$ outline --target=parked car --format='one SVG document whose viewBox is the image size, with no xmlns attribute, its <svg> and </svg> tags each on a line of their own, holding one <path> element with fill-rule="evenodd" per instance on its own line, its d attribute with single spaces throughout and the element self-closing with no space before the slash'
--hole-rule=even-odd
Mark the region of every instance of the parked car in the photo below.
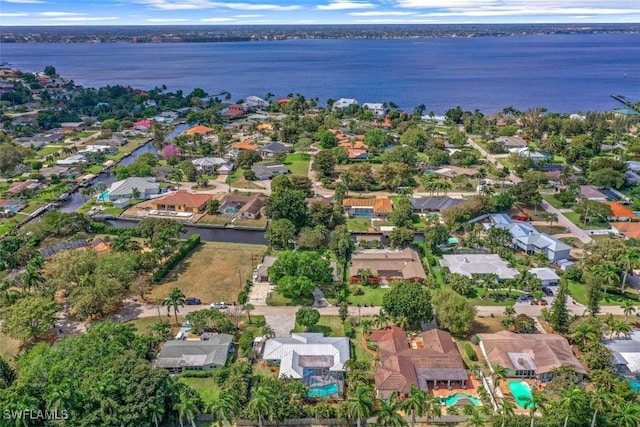
<svg viewBox="0 0 640 427">
<path fill-rule="evenodd" d="M 211 304 L 210 307 L 218 309 L 225 309 L 227 308 L 227 304 L 224 302 L 217 302 Z"/>
<path fill-rule="evenodd" d="M 547 296 L 553 296 L 554 294 L 552 290 L 548 287 L 544 286 L 546 287 L 542 287 L 542 292 Z"/>
<path fill-rule="evenodd" d="M 199 298 L 193 297 L 189 297 L 185 298 L 186 305 L 197 305 L 201 304 L 201 300 Z"/>
<path fill-rule="evenodd" d="M 525 294 L 519 297 L 518 297 L 517 301 L 522 302 L 530 301 L 534 299 L 533 295 L 529 294 Z"/>
</svg>

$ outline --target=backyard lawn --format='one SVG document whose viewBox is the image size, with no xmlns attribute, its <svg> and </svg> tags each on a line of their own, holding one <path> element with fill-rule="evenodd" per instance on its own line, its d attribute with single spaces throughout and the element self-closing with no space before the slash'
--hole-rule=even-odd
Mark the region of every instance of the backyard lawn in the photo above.
<svg viewBox="0 0 640 427">
<path fill-rule="evenodd" d="M 257 189 L 264 189 L 264 187 L 251 181 L 247 181 L 244 176 L 245 169 L 236 169 L 230 176 L 229 180 L 230 186 L 234 188 Z"/>
<path fill-rule="evenodd" d="M 541 194 L 544 200 L 545 200 L 554 207 L 558 209 L 561 209 L 566 207 L 564 205 L 551 194 L 545 194 L 543 193 Z"/>
<path fill-rule="evenodd" d="M 569 282 L 569 291 L 573 299 L 581 304 L 586 305 L 588 301 L 587 294 L 587 286 L 573 282 Z M 608 294 L 610 293 L 604 295 L 600 301 L 600 305 L 616 306 L 620 306 L 624 301 L 629 300 L 633 302 L 634 304 L 638 304 L 638 301 L 616 294 Z M 625 293 L 630 292 L 626 290 Z"/>
<path fill-rule="evenodd" d="M 198 378 L 192 378 L 178 377 L 178 381 L 187 385 L 198 392 L 203 403 L 203 407 L 207 407 L 216 399 L 220 392 L 219 386 L 216 383 L 214 377 Z"/>
<path fill-rule="evenodd" d="M 332 336 L 337 337 L 344 336 L 344 326 L 340 320 L 339 316 L 321 316 L 319 323 L 310 329 L 308 332 L 322 332 L 326 336 Z M 294 330 L 296 332 L 305 332 L 305 328 L 303 326 L 296 324 Z"/>
<path fill-rule="evenodd" d="M 311 296 L 305 296 L 298 298 L 291 299 L 284 296 L 277 291 L 273 291 L 268 294 L 266 302 L 267 302 L 267 305 L 274 306 L 311 306 L 315 299 Z"/>
<path fill-rule="evenodd" d="M 572 222 L 581 228 L 589 230 L 590 229 L 609 229 L 610 227 L 608 223 L 604 222 L 592 222 L 585 225 L 580 218 L 580 214 L 573 212 L 568 212 L 563 215 Z"/>
<path fill-rule="evenodd" d="M 289 155 L 288 154 L 284 163 L 285 165 L 290 171 L 292 175 L 304 176 L 308 176 L 308 171 L 310 159 L 310 154 L 294 153 Z"/>
<path fill-rule="evenodd" d="M 383 288 L 376 286 L 366 286 L 356 285 L 351 287 L 351 294 L 348 299 L 351 305 L 365 305 L 363 304 L 378 306 L 382 306 L 382 299 L 385 294 L 389 292 L 390 288 Z M 359 288 L 363 290 L 364 294 L 362 295 L 354 295 L 353 292 L 354 288 Z"/>
<path fill-rule="evenodd" d="M 371 224 L 371 220 L 367 219 L 347 218 L 346 223 L 349 231 L 354 232 L 367 232 Z"/>
<path fill-rule="evenodd" d="M 260 245 L 214 242 L 206 242 L 201 245 L 185 259 L 181 261 L 160 285 L 155 286 L 149 297 L 153 300 L 161 300 L 175 287 L 180 288 L 186 296 L 198 297 L 206 304 L 218 301 L 232 302 L 237 300 L 238 294 L 244 285 L 246 279 L 251 278 L 252 272 L 255 267 L 261 260 L 263 255 L 266 250 L 266 246 Z"/>
</svg>

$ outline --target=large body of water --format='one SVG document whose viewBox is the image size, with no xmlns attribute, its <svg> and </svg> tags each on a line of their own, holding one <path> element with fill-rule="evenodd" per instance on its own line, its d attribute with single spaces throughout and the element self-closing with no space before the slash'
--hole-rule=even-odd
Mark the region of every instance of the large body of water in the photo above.
<svg viewBox="0 0 640 427">
<path fill-rule="evenodd" d="M 251 95 L 263 96 L 272 91 L 277 97 L 297 92 L 309 98 L 318 97 L 322 105 L 329 98 L 354 98 L 361 102 L 393 102 L 407 110 L 422 104 L 438 115 L 457 105 L 470 110 L 478 109 L 488 113 L 512 106 L 521 109 L 543 106 L 554 112 L 603 111 L 620 106 L 609 95 L 622 94 L 634 101 L 640 100 L 640 34 L 592 34 L 588 35 L 551 35 L 502 37 L 382 40 L 294 40 L 271 42 L 144 44 L 0 44 L 0 60 L 27 71 L 42 71 L 46 65 L 54 65 L 59 73 L 83 85 L 97 87 L 117 83 L 144 89 L 165 85 L 171 90 L 182 89 L 186 92 L 198 86 L 213 94 L 227 89 L 235 100 Z"/>
</svg>

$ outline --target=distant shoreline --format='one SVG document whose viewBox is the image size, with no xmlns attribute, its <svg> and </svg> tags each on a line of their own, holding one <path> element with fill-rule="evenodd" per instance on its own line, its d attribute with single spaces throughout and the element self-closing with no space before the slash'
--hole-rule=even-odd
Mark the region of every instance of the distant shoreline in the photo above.
<svg viewBox="0 0 640 427">
<path fill-rule="evenodd" d="M 619 24 L 602 23 L 598 24 L 446 24 L 334 25 L 233 25 L 217 26 L 187 25 L 113 26 L 5 26 L 0 30 L 0 44 L 5 43 L 134 43 L 138 44 L 155 43 L 213 43 L 277 41 L 303 39 L 395 39 L 497 37 L 513 37 L 529 35 L 590 34 L 633 34 L 640 33 L 640 24 Z"/>
</svg>

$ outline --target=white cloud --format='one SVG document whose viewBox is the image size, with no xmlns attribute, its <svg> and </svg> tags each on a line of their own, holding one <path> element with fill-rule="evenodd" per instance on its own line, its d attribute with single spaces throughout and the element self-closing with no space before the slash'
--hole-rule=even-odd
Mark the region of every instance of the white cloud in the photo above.
<svg viewBox="0 0 640 427">
<path fill-rule="evenodd" d="M 414 15 L 418 12 L 412 12 L 392 11 L 368 11 L 364 12 L 351 12 L 347 15 L 356 16 L 405 16 Z"/>
<path fill-rule="evenodd" d="M 322 10 L 338 10 L 361 9 L 369 9 L 377 7 L 373 4 L 368 2 L 363 2 L 343 0 L 332 1 L 326 5 L 317 5 L 315 9 Z"/>
<path fill-rule="evenodd" d="M 176 18 L 148 18 L 150 19 L 145 19 L 145 22 L 154 23 L 164 23 L 181 22 L 185 22 L 189 21 L 188 19 Z"/>
<path fill-rule="evenodd" d="M 72 17 L 52 17 L 39 19 L 39 21 L 47 21 L 70 22 L 86 22 L 93 21 L 97 22 L 102 21 L 109 21 L 118 20 L 118 17 L 101 17 L 79 16 L 74 16 Z"/>
<path fill-rule="evenodd" d="M 459 10 L 452 10 L 445 12 L 436 12 L 417 15 L 423 17 L 447 17 L 456 16 L 479 17 L 484 17 L 519 16 L 575 16 L 586 15 L 590 16 L 599 15 L 618 15 L 640 13 L 640 9 L 636 10 L 630 9 L 615 9 L 567 8 L 512 8 L 514 9 L 492 7 L 488 8 L 479 8 L 468 10 L 463 9 Z"/>
<path fill-rule="evenodd" d="M 24 4 L 43 4 L 48 2 L 41 0 L 4 0 L 2 1 L 7 3 Z"/>
<path fill-rule="evenodd" d="M 155 9 L 166 10 L 186 10 L 211 9 L 252 10 L 290 11 L 301 9 L 301 6 L 295 5 L 282 6 L 274 4 L 270 4 L 234 3 L 228 3 L 205 0 L 181 0 L 177 1 L 171 0 L 134 0 L 138 3 L 150 6 Z"/>
<path fill-rule="evenodd" d="M 29 14 L 25 13 L 4 13 L 0 12 L 0 17 L 22 17 L 29 16 Z"/>
<path fill-rule="evenodd" d="M 261 17 L 264 15 L 254 14 L 244 14 L 242 15 L 235 15 L 234 18 L 243 19 L 252 18 L 256 18 Z"/>
<path fill-rule="evenodd" d="M 207 18 L 201 19 L 201 22 L 216 23 L 218 23 L 233 22 L 237 20 L 233 18 L 226 18 L 220 17 L 218 18 Z"/>
<path fill-rule="evenodd" d="M 38 13 L 38 15 L 46 17 L 66 17 L 80 16 L 84 16 L 88 15 L 85 13 L 65 12 L 60 12 L 53 11 L 49 12 L 42 12 Z"/>
</svg>

